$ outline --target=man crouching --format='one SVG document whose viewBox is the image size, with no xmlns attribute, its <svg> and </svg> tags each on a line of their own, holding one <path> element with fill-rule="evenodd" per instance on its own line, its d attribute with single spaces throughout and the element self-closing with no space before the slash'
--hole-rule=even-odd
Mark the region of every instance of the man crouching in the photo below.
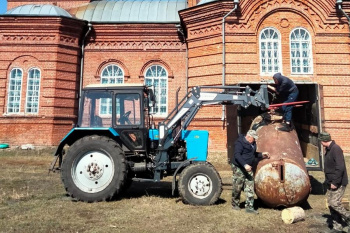
<svg viewBox="0 0 350 233">
<path fill-rule="evenodd" d="M 255 140 L 258 139 L 257 133 L 253 130 L 249 130 L 245 136 L 241 135 L 236 141 L 234 147 L 234 157 L 231 166 L 232 166 L 233 174 L 232 209 L 236 210 L 240 210 L 239 203 L 240 205 L 240 195 L 243 188 L 246 196 L 245 207 L 247 213 L 258 214 L 258 211 L 254 209 L 254 179 L 252 167 L 255 157 L 265 158 L 269 158 L 268 152 L 258 153 L 256 151 L 256 144 Z"/>
</svg>

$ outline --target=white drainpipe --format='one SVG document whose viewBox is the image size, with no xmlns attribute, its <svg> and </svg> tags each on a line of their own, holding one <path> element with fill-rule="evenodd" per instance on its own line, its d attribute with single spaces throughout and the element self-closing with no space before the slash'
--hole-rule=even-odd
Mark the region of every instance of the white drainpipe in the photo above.
<svg viewBox="0 0 350 233">
<path fill-rule="evenodd" d="M 82 92 L 83 78 L 84 59 L 84 55 L 85 49 L 84 51 L 85 46 L 85 42 L 86 38 L 90 32 L 92 28 L 92 25 L 89 21 L 88 26 L 88 31 L 87 31 L 82 39 L 81 48 L 81 56 L 80 73 L 79 87 L 79 91 L 78 106 L 79 106 L 78 111 L 80 110 L 80 101 Z"/>
<path fill-rule="evenodd" d="M 226 69 L 225 51 L 225 19 L 233 12 L 237 9 L 239 4 L 239 0 L 234 0 L 234 8 L 228 13 L 223 17 L 222 22 L 222 59 L 222 86 L 225 86 L 226 78 L 225 79 Z M 224 121 L 225 119 L 225 107 L 223 104 L 222 109 L 222 115 L 221 120 Z"/>
</svg>

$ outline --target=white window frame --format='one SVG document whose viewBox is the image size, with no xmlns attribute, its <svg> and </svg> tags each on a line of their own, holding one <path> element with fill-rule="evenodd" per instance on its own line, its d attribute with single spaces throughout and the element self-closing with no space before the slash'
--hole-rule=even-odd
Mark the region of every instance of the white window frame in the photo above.
<svg viewBox="0 0 350 233">
<path fill-rule="evenodd" d="M 8 91 L 7 108 L 7 114 L 16 114 L 20 113 L 21 107 L 21 97 L 22 93 L 23 77 L 23 70 L 20 68 L 12 68 L 9 75 L 10 76 L 9 81 Z M 16 69 L 16 77 L 13 77 L 12 74 Z M 21 72 L 21 76 L 19 77 L 17 76 L 17 72 L 19 71 Z M 17 101 L 11 101 L 11 98 L 18 98 Z M 10 107 L 11 104 L 16 104 L 17 102 L 18 106 L 14 106 Z M 15 82 L 13 86 L 12 80 L 13 81 Z M 20 81 L 20 82 L 18 85 L 17 82 Z M 12 90 L 10 89 L 15 88 Z M 13 96 L 12 94 L 13 92 Z"/>
<path fill-rule="evenodd" d="M 293 29 L 290 34 L 290 60 L 291 74 L 313 74 L 313 60 L 311 35 L 307 29 L 300 27 L 296 27 L 298 28 Z M 305 31 L 304 38 L 297 38 L 299 39 L 292 40 L 292 35 L 294 34 L 295 35 L 298 30 L 300 34 L 300 30 L 301 30 Z M 304 52 L 305 52 L 309 55 L 306 59 L 308 60 L 309 67 L 307 72 L 304 71 L 305 65 L 304 67 L 303 58 Z M 293 66 L 293 60 L 296 59 L 296 60 L 300 59 L 300 63 L 299 65 L 297 64 Z M 302 47 L 303 43 L 309 44 L 306 52 Z M 297 43 L 299 44 L 299 48 L 292 48 L 292 43 Z M 298 53 L 299 53 L 299 57 L 295 56 L 293 58 L 293 52 Z M 300 71 L 293 70 L 294 66 L 297 70 L 299 67 Z M 307 36 L 309 38 L 305 39 Z"/>
<path fill-rule="evenodd" d="M 267 27 L 262 30 L 259 35 L 259 47 L 260 67 L 260 72 L 262 76 L 270 76 L 278 72 L 282 72 L 282 61 L 281 40 L 281 35 L 279 31 L 275 28 L 271 27 Z M 262 55 L 263 51 L 262 48 L 262 43 L 266 44 L 271 43 L 274 45 L 274 43 L 278 43 L 277 48 L 278 51 L 275 52 L 274 46 L 273 46 L 272 47 L 272 59 L 278 59 L 278 68 L 276 71 L 274 65 L 272 66 L 272 70 L 268 72 L 268 64 L 264 65 L 263 64 L 263 59 L 264 59 Z M 276 39 L 271 38 L 271 30 L 279 37 Z M 263 34 L 270 38 L 262 39 Z M 267 53 L 269 52 L 266 45 L 265 45 L 266 50 L 264 52 Z M 266 67 L 266 71 L 263 71 L 264 66 Z M 268 62 L 268 59 L 266 59 L 266 62 Z M 277 57 L 275 56 L 273 55 L 277 55 Z M 268 32 L 267 34 L 265 33 Z"/>
<path fill-rule="evenodd" d="M 157 112 L 153 107 L 151 110 L 151 114 L 153 114 L 156 116 L 167 116 L 168 112 L 168 72 L 163 66 L 158 64 L 154 64 L 147 68 L 144 75 L 145 85 L 150 86 L 153 90 L 156 100 L 156 105 L 154 105 L 158 108 Z M 155 86 L 154 83 L 155 80 L 158 80 L 158 86 Z M 164 112 L 160 112 L 160 111 L 162 107 L 166 107 Z M 161 98 L 165 99 L 165 103 L 161 103 Z M 166 86 L 162 88 L 161 82 L 162 84 L 163 82 Z M 161 95 L 162 91 L 166 93 L 163 96 Z M 164 74 L 163 70 L 164 72 L 165 70 L 165 76 Z"/>
<path fill-rule="evenodd" d="M 27 82 L 26 102 L 25 107 L 26 105 L 25 111 L 26 113 L 31 114 L 38 114 L 39 110 L 40 96 L 41 76 L 41 72 L 39 68 L 34 67 L 30 69 L 29 68 Z M 34 77 L 31 77 L 31 72 L 33 71 L 34 73 Z M 39 76 L 40 77 L 35 77 L 36 72 L 38 72 Z M 29 87 L 33 87 L 32 91 Z M 33 103 L 34 105 L 37 104 L 33 108 Z M 35 98 L 34 102 L 32 98 Z M 32 106 L 28 105 L 32 104 Z M 34 81 L 31 83 L 29 82 Z"/>
<path fill-rule="evenodd" d="M 120 84 L 124 83 L 124 73 L 123 69 L 119 66 L 115 64 L 109 64 L 102 70 L 101 75 L 101 84 L 116 84 L 120 83 Z M 121 73 L 121 74 L 118 72 L 119 70 Z M 103 82 L 106 80 L 108 82 Z M 106 74 L 108 75 L 105 75 Z"/>
<path fill-rule="evenodd" d="M 101 84 L 123 84 L 124 82 L 124 70 L 119 66 L 115 64 L 109 64 L 102 70 L 101 75 Z M 110 101 L 106 101 L 102 98 L 100 101 L 100 108 L 99 112 L 101 116 L 111 116 L 112 112 L 112 98 Z M 107 113 L 102 113 L 102 108 L 103 106 L 107 108 Z M 108 75 L 104 75 L 106 71 Z"/>
</svg>

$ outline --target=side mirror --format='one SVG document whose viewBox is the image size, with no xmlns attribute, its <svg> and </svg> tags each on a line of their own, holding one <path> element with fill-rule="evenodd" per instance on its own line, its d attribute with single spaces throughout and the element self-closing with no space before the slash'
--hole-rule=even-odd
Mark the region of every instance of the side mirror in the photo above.
<svg viewBox="0 0 350 233">
<path fill-rule="evenodd" d="M 155 105 L 155 97 L 153 92 L 150 88 L 148 95 L 148 99 L 147 97 L 148 101 L 148 106 L 150 107 L 154 107 Z"/>
<path fill-rule="evenodd" d="M 150 98 L 146 97 L 144 99 L 144 107 L 147 108 L 153 107 L 152 100 L 151 102 Z"/>
<path fill-rule="evenodd" d="M 149 107 L 154 107 L 155 105 L 155 101 L 150 100 L 152 101 L 149 102 Z"/>
</svg>

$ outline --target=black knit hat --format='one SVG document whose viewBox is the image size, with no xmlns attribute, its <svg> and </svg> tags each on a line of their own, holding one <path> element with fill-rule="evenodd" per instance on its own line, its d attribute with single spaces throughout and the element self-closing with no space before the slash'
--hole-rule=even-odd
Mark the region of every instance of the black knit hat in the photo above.
<svg viewBox="0 0 350 233">
<path fill-rule="evenodd" d="M 318 140 L 322 141 L 327 142 L 332 140 L 330 134 L 326 132 L 321 132 L 319 135 Z"/>
</svg>

